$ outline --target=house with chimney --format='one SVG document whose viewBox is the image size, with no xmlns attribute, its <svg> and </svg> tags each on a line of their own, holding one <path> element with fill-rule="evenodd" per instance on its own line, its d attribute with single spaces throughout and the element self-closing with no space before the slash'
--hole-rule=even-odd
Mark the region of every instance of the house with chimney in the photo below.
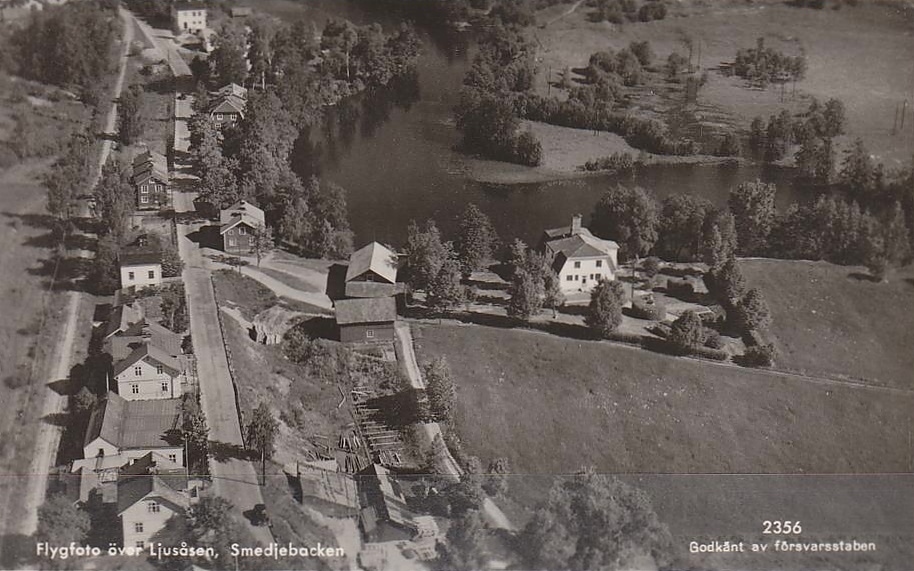
<svg viewBox="0 0 914 571">
<path fill-rule="evenodd" d="M 572 217 L 571 224 L 567 226 L 545 230 L 539 247 L 560 279 L 562 291 L 566 293 L 589 292 L 602 280 L 614 280 L 618 265 L 618 245 L 615 241 L 601 239 L 593 235 L 588 228 L 582 226 L 582 216 L 578 213 Z"/>
<path fill-rule="evenodd" d="M 169 173 L 166 156 L 151 150 L 147 150 L 136 156 L 132 164 L 132 182 L 135 192 L 137 209 L 141 211 L 157 210 L 171 206 L 171 194 Z"/>
<path fill-rule="evenodd" d="M 185 372 L 185 364 L 181 357 L 183 338 L 157 323 L 142 319 L 106 341 L 106 348 L 113 359 L 113 378 L 119 395 L 128 400 L 167 399 L 182 397 Z"/>
<path fill-rule="evenodd" d="M 133 247 L 125 248 L 118 257 L 121 287 L 141 289 L 152 286 L 158 286 L 162 284 L 163 277 L 162 272 L 162 253 L 145 245 L 145 247 Z"/>
<path fill-rule="evenodd" d="M 188 476 L 185 468 L 157 455 L 151 453 L 123 467 L 120 471 L 117 483 L 117 512 L 121 525 L 124 546 L 142 548 L 148 545 L 152 537 L 164 529 L 169 519 L 183 516 L 194 498 L 196 490 L 189 488 Z"/>
<path fill-rule="evenodd" d="M 220 233 L 223 244 L 223 250 L 228 253 L 237 254 L 249 254 L 253 251 L 256 233 L 265 227 L 265 212 L 247 201 L 241 200 L 230 207 L 220 211 Z"/>
</svg>

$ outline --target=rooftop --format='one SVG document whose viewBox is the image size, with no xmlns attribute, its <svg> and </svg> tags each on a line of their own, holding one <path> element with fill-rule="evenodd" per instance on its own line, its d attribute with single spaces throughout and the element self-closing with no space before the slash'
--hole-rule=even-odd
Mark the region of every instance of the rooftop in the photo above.
<svg viewBox="0 0 914 571">
<path fill-rule="evenodd" d="M 139 361 L 148 359 L 161 365 L 173 377 L 178 375 L 184 370 L 175 355 L 170 355 L 164 350 L 150 343 L 149 340 L 144 340 L 130 352 L 128 357 L 114 363 L 114 375 L 117 376 Z"/>
<path fill-rule="evenodd" d="M 175 446 L 166 437 L 166 433 L 179 428 L 181 416 L 181 399 L 142 400 L 128 401 L 115 393 L 109 391 L 106 398 L 100 401 L 92 413 L 84 442 L 86 446 L 97 438 L 101 438 L 119 449 L 155 448 Z"/>
<path fill-rule="evenodd" d="M 365 323 L 394 322 L 397 318 L 396 303 L 393 297 L 385 297 L 381 298 L 345 299 L 335 301 L 337 324 L 341 325 Z"/>
<path fill-rule="evenodd" d="M 346 275 L 346 282 L 350 281 L 370 271 L 390 283 L 395 283 L 397 275 L 397 257 L 395 253 L 378 242 L 371 242 L 355 252 L 350 256 L 350 260 Z"/>
<path fill-rule="evenodd" d="M 185 508 L 189 502 L 187 496 L 180 493 L 181 488 L 173 487 L 180 484 L 179 479 L 153 474 L 146 474 L 121 477 L 118 479 L 117 492 L 117 502 L 118 514 L 122 513 L 130 507 L 147 497 L 152 497 L 164 499 L 178 509 Z M 186 477 L 183 485 L 186 487 Z"/>
</svg>

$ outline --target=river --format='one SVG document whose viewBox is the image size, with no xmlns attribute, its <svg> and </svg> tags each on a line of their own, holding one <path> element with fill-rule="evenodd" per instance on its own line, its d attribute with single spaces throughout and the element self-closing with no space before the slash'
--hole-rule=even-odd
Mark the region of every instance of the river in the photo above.
<svg viewBox="0 0 914 571">
<path fill-rule="evenodd" d="M 419 29 L 423 44 L 416 77 L 379 92 L 360 96 L 329 112 L 323 125 L 298 142 L 293 159 L 295 170 L 302 175 L 316 174 L 345 188 L 347 193 L 351 223 L 357 247 L 371 239 L 402 246 L 409 221 L 434 218 L 447 236 L 454 229 L 458 214 L 472 201 L 490 216 L 503 240 L 519 238 L 533 244 L 543 229 L 568 223 L 574 213 L 589 215 L 604 190 L 617 183 L 636 184 L 652 191 L 658 199 L 678 192 L 703 196 L 716 204 L 724 204 L 731 188 L 743 181 L 757 179 L 778 184 L 778 208 L 785 208 L 795 200 L 791 169 L 753 165 L 731 166 L 655 165 L 640 168 L 634 177 L 595 175 L 548 182 L 507 185 L 484 184 L 471 179 L 466 175 L 466 157 L 454 149 L 460 137 L 453 124 L 452 109 L 457 101 L 462 78 L 473 57 L 472 39 L 466 34 Z M 366 9 L 363 4 L 349 0 L 265 0 L 270 11 L 287 19 L 303 13 L 321 26 L 327 17 L 345 17 L 360 25 L 376 21 L 390 30 L 399 23 L 396 15 Z"/>
</svg>

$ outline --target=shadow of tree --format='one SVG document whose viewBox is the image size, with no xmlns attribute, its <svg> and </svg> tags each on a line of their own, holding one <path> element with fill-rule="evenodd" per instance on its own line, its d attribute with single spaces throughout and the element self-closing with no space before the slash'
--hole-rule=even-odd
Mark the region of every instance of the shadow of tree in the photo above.
<svg viewBox="0 0 914 571">
<path fill-rule="evenodd" d="M 197 244 L 202 248 L 208 248 L 221 250 L 223 246 L 222 241 L 222 237 L 220 233 L 220 227 L 217 225 L 206 225 L 191 233 L 187 234 L 188 239 Z"/>
<path fill-rule="evenodd" d="M 347 266 L 342 264 L 334 264 L 329 267 L 328 273 L 326 295 L 332 300 L 341 299 L 345 297 L 345 279 Z"/>
<path fill-rule="evenodd" d="M 368 407 L 379 409 L 374 413 L 370 415 L 371 419 L 380 422 L 393 429 L 400 429 L 414 423 L 423 421 L 428 419 L 427 407 L 423 406 L 420 397 L 423 392 L 416 389 L 408 389 L 394 394 L 371 398 L 366 403 Z"/>
<path fill-rule="evenodd" d="M 212 458 L 220 462 L 231 459 L 246 460 L 250 460 L 259 459 L 259 456 L 253 451 L 245 449 L 243 446 L 214 440 L 208 441 L 208 449 Z"/>
</svg>

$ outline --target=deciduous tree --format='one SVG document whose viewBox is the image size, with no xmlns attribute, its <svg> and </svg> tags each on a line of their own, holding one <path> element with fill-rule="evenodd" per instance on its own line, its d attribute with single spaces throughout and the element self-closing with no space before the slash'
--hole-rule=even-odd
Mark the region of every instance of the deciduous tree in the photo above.
<svg viewBox="0 0 914 571">
<path fill-rule="evenodd" d="M 767 246 L 768 236 L 776 219 L 775 200 L 776 188 L 774 183 L 764 183 L 759 180 L 743 183 L 731 191 L 728 201 L 729 208 L 733 215 L 738 238 L 738 250 L 744 255 L 754 255 L 762 253 Z"/>
<path fill-rule="evenodd" d="M 274 445 L 276 432 L 278 425 L 269 406 L 263 400 L 253 411 L 246 432 L 246 438 L 245 443 L 247 447 L 258 452 L 261 456 L 263 484 L 265 482 L 265 472 L 266 460 L 271 458 L 274 452 Z"/>
<path fill-rule="evenodd" d="M 470 203 L 466 208 L 460 220 L 459 229 L 459 237 L 456 244 L 457 256 L 465 276 L 473 272 L 484 268 L 486 263 L 492 259 L 498 240 L 497 234 L 489 217 L 478 208 L 474 203 Z"/>
<path fill-rule="evenodd" d="M 423 373 L 429 405 L 432 414 L 439 420 L 447 422 L 452 419 L 453 410 L 456 404 L 456 388 L 453 381 L 449 364 L 444 357 L 438 357 L 424 365 Z"/>
<path fill-rule="evenodd" d="M 693 310 L 686 310 L 676 319 L 672 325 L 668 339 L 677 349 L 685 353 L 693 350 L 701 346 L 704 342 L 704 330 L 702 322 L 699 316 Z"/>
<path fill-rule="evenodd" d="M 622 308 L 625 295 L 623 285 L 617 281 L 603 280 L 592 290 L 588 313 L 584 321 L 592 331 L 600 337 L 607 337 L 620 325 L 622 318 Z"/>
</svg>

